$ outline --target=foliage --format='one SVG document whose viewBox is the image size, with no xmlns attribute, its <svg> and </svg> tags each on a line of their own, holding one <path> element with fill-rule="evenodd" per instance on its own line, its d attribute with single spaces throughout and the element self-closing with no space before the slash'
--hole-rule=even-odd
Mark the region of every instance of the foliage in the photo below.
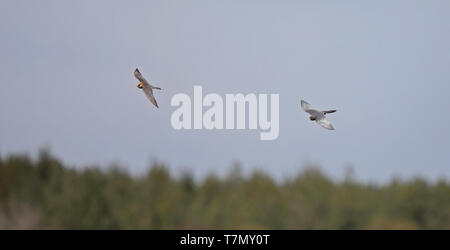
<svg viewBox="0 0 450 250">
<path fill-rule="evenodd" d="M 145 176 L 133 177 L 118 168 L 101 171 L 95 168 L 79 170 L 67 167 L 44 150 L 35 162 L 25 155 L 13 155 L 0 160 L 0 229 L 10 228 L 37 229 L 301 229 L 450 229 L 450 184 L 443 180 L 433 184 L 421 179 L 405 181 L 393 180 L 388 185 L 378 186 L 359 183 L 350 178 L 337 183 L 315 168 L 307 169 L 295 177 L 282 183 L 278 183 L 263 173 L 257 171 L 247 178 L 243 177 L 238 169 L 234 169 L 226 178 L 219 178 L 212 175 L 199 182 L 195 182 L 192 176 L 186 174 L 179 178 L 173 178 L 165 166 L 154 164 Z"/>
</svg>

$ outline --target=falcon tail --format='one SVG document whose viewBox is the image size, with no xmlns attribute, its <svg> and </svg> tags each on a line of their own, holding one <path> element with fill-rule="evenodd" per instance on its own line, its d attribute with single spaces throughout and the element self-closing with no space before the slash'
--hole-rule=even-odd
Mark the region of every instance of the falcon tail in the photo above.
<svg viewBox="0 0 450 250">
<path fill-rule="evenodd" d="M 332 113 L 336 112 L 338 110 L 327 110 L 329 111 L 324 111 L 325 114 Z"/>
</svg>

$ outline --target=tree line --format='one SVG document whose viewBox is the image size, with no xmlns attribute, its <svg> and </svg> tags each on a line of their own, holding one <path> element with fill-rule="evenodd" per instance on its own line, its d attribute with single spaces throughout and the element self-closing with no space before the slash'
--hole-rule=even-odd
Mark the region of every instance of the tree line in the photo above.
<svg viewBox="0 0 450 250">
<path fill-rule="evenodd" d="M 450 186 L 448 180 L 441 180 L 433 183 L 421 178 L 406 180 L 395 179 L 384 185 L 362 183 L 350 178 L 340 181 L 333 180 L 316 168 L 308 168 L 292 178 L 279 183 L 264 173 L 257 171 L 245 178 L 238 169 L 233 169 L 227 176 L 221 178 L 211 175 L 197 182 L 189 173 L 179 177 L 172 176 L 165 165 L 154 163 L 146 174 L 134 178 L 125 171 L 118 168 L 103 170 L 94 167 L 80 170 L 66 166 L 47 151 L 42 151 L 37 159 L 33 161 L 28 155 L 11 155 L 0 159 L 0 229 L 450 229 Z"/>
</svg>

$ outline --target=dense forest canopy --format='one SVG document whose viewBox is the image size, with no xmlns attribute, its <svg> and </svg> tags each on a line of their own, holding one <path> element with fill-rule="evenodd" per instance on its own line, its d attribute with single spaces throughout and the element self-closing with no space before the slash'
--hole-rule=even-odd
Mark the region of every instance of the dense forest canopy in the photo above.
<svg viewBox="0 0 450 250">
<path fill-rule="evenodd" d="M 405 181 L 395 180 L 381 186 L 360 183 L 352 179 L 334 181 L 316 169 L 310 168 L 300 173 L 295 177 L 280 183 L 260 172 L 255 172 L 248 177 L 243 177 L 239 171 L 233 171 L 225 178 L 210 176 L 197 183 L 189 174 L 176 178 L 171 175 L 165 166 L 154 163 L 148 173 L 139 177 L 132 177 L 124 171 L 113 168 L 101 171 L 97 167 L 80 170 L 67 167 L 46 151 L 42 151 L 37 160 L 31 160 L 27 155 L 16 155 L 0 158 L 0 229 L 20 228 L 25 229 L 450 229 L 450 184 L 445 180 L 431 183 L 419 178 Z"/>
</svg>

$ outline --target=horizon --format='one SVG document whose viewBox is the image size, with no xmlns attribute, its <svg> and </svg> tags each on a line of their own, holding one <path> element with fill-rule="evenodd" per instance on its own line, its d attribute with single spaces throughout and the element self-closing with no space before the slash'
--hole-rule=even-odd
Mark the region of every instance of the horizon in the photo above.
<svg viewBox="0 0 450 250">
<path fill-rule="evenodd" d="M 292 181 L 310 172 L 318 173 L 334 183 L 339 184 L 350 182 L 368 186 L 385 187 L 398 182 L 405 183 L 409 183 L 417 181 L 424 181 L 431 185 L 437 185 L 440 183 L 450 183 L 450 179 L 443 176 L 436 179 L 431 179 L 419 174 L 411 176 L 405 177 L 398 175 L 394 175 L 387 179 L 382 181 L 359 179 L 356 175 L 357 170 L 351 165 L 346 166 L 341 174 L 337 176 L 333 176 L 326 172 L 321 165 L 311 162 L 306 162 L 298 165 L 297 169 L 292 173 L 283 175 L 279 177 L 271 175 L 264 167 L 259 167 L 249 168 L 238 161 L 233 161 L 228 164 L 222 172 L 217 172 L 211 171 L 203 175 L 199 175 L 192 171 L 193 167 L 175 168 L 166 162 L 155 159 L 149 160 L 147 166 L 139 172 L 132 172 L 133 168 L 118 162 L 111 161 L 106 164 L 91 163 L 84 165 L 75 165 L 68 163 L 53 153 L 51 149 L 46 147 L 42 147 L 34 155 L 26 152 L 4 155 L 0 154 L 0 160 L 6 161 L 16 157 L 24 157 L 30 160 L 33 164 L 38 163 L 42 155 L 49 156 L 60 163 L 64 169 L 71 169 L 81 173 L 86 171 L 97 170 L 105 174 L 118 170 L 132 178 L 145 178 L 152 170 L 161 168 L 168 171 L 169 176 L 176 179 L 185 178 L 193 178 L 196 184 L 202 184 L 210 178 L 216 178 L 220 180 L 224 180 L 236 175 L 247 180 L 251 179 L 255 175 L 262 175 L 269 178 L 278 185 L 283 185 Z"/>
</svg>

